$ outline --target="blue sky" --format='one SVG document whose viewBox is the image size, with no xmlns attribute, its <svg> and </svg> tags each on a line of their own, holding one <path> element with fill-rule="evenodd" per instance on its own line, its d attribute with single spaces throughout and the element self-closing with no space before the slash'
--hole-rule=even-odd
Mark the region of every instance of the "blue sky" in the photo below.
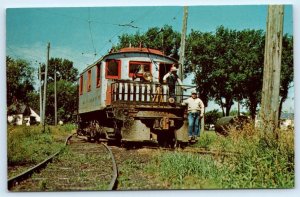
<svg viewBox="0 0 300 197">
<path fill-rule="evenodd" d="M 95 7 L 73 8 L 19 8 L 7 9 L 6 16 L 6 52 L 10 57 L 26 59 L 31 62 L 33 66 L 37 66 L 39 62 L 46 62 L 46 46 L 49 41 L 51 44 L 50 56 L 66 58 L 74 62 L 74 66 L 81 72 L 85 67 L 104 55 L 113 45 L 117 44 L 119 36 L 125 33 L 132 34 L 139 32 L 143 33 L 152 27 L 162 27 L 167 24 L 172 26 L 176 31 L 180 32 L 182 27 L 183 6 L 136 6 L 134 7 Z M 192 29 L 204 32 L 214 32 L 218 26 L 222 25 L 228 28 L 237 30 L 250 29 L 260 29 L 265 30 L 266 25 L 267 5 L 240 5 L 232 6 L 189 6 L 188 25 L 187 30 L 188 34 Z M 284 19 L 284 32 L 293 35 L 292 5 L 286 5 Z M 289 100 L 284 105 L 284 110 L 291 111 L 294 107 L 293 96 L 294 88 L 290 90 Z M 220 107 L 210 102 L 208 110 Z M 191 84 L 191 79 L 189 78 L 184 81 Z"/>
<path fill-rule="evenodd" d="M 118 42 L 118 36 L 124 33 L 146 32 L 150 27 L 161 27 L 167 24 L 172 26 L 177 31 L 181 31 L 183 11 L 183 7 L 158 6 L 154 7 L 114 7 L 68 8 L 43 8 L 7 9 L 6 28 L 6 51 L 8 55 L 28 59 L 32 61 L 45 62 L 45 46 L 49 41 L 51 44 L 51 56 L 68 58 L 73 61 L 75 66 L 79 71 L 83 70 L 86 65 L 91 63 L 106 53 L 112 46 Z M 214 32 L 216 28 L 221 25 L 233 29 L 241 30 L 244 29 L 265 29 L 266 23 L 267 6 L 190 6 L 188 20 L 188 33 L 192 29 L 202 31 Z M 284 31 L 289 34 L 293 34 L 292 19 L 292 6 L 285 6 L 285 12 Z M 134 27 L 122 26 L 130 23 Z"/>
</svg>

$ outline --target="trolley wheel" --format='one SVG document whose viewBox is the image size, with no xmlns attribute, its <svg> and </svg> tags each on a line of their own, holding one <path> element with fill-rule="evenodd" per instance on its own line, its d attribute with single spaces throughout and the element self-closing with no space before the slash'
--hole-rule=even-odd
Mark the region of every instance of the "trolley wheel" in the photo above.
<svg viewBox="0 0 300 197">
<path fill-rule="evenodd" d="M 176 148 L 178 145 L 177 141 L 174 134 L 174 131 L 169 131 L 167 132 L 162 132 L 157 135 L 157 139 L 159 146 L 169 148 Z"/>
<path fill-rule="evenodd" d="M 90 136 L 87 136 L 87 141 L 90 142 L 92 141 Z"/>
<path fill-rule="evenodd" d="M 188 146 L 188 142 L 177 142 L 177 148 L 179 148 L 183 149 L 187 147 Z"/>
</svg>

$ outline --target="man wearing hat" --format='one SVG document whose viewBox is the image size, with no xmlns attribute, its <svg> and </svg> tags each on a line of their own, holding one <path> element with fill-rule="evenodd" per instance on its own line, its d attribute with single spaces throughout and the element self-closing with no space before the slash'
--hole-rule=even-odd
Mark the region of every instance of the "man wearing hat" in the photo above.
<svg viewBox="0 0 300 197">
<path fill-rule="evenodd" d="M 189 139 L 191 140 L 195 139 L 197 142 L 200 135 L 200 126 L 199 122 L 202 117 L 203 117 L 204 109 L 204 105 L 201 99 L 199 98 L 197 98 L 197 93 L 194 89 L 191 94 L 191 97 L 183 101 L 182 105 L 188 105 L 188 122 L 189 126 L 188 131 Z"/>
<path fill-rule="evenodd" d="M 170 70 L 170 72 L 168 72 L 168 73 L 164 75 L 163 80 L 164 83 L 168 83 L 169 87 L 169 96 L 173 98 L 175 98 L 175 87 L 176 87 L 175 85 L 177 81 L 181 87 L 181 88 L 185 90 L 185 88 L 181 85 L 183 85 L 181 80 L 180 79 L 177 74 L 177 70 L 179 70 L 174 66 L 172 66 Z"/>
</svg>

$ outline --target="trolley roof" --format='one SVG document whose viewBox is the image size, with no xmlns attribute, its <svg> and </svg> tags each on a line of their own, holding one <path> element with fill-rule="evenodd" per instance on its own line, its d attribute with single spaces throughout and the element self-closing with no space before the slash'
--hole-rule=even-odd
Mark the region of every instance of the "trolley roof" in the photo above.
<svg viewBox="0 0 300 197">
<path fill-rule="evenodd" d="M 155 49 L 145 48 L 127 47 L 129 48 L 123 48 L 116 52 L 111 52 L 103 56 L 92 64 L 88 66 L 88 67 L 84 69 L 82 73 L 86 72 L 89 69 L 95 65 L 100 62 L 107 57 L 112 55 L 128 53 L 138 53 L 151 54 L 160 56 L 168 59 L 172 61 L 177 62 L 177 60 L 171 57 L 166 56 L 163 52 L 160 51 Z"/>
</svg>

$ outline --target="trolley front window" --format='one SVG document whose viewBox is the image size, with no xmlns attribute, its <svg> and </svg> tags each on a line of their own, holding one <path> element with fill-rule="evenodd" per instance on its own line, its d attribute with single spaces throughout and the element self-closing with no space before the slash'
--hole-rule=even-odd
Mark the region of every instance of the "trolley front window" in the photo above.
<svg viewBox="0 0 300 197">
<path fill-rule="evenodd" d="M 106 78 L 109 79 L 120 79 L 121 73 L 121 64 L 120 60 L 107 60 L 106 65 Z"/>
<path fill-rule="evenodd" d="M 134 61 L 130 61 L 129 64 L 129 77 L 137 76 L 141 75 L 141 76 L 146 72 L 150 72 L 151 74 L 151 66 L 150 68 L 151 63 L 149 62 L 142 62 Z"/>
</svg>

